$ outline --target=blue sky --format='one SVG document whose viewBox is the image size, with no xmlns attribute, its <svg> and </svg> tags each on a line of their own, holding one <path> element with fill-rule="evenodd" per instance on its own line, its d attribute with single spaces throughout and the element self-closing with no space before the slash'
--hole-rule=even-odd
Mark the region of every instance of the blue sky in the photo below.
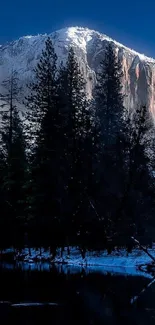
<svg viewBox="0 0 155 325">
<path fill-rule="evenodd" d="M 48 33 L 67 26 L 86 26 L 90 28 L 95 29 L 108 35 L 130 47 L 155 58 L 155 4 L 155 0 L 127 0 L 75 0 L 5 0 L 1 0 L 0 8 L 1 12 L 0 23 L 0 43 L 16 39 L 24 35 L 43 33 L 47 32 Z"/>
</svg>

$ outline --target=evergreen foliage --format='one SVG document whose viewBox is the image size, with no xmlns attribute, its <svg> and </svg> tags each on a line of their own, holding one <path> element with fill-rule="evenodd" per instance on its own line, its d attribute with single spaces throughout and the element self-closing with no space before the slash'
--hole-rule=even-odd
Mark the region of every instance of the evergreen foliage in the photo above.
<svg viewBox="0 0 155 325">
<path fill-rule="evenodd" d="M 25 121 L 20 113 L 19 100 L 21 90 L 16 72 L 12 71 L 10 77 L 2 83 L 4 91 L 0 96 L 1 106 L 0 151 L 0 207 L 1 211 L 0 224 L 0 248 L 12 245 L 18 249 L 24 246 L 50 247 L 52 256 L 55 257 L 57 248 L 61 247 L 62 253 L 65 246 L 69 248 L 72 244 L 78 246 L 83 258 L 87 250 L 98 250 L 107 248 L 109 252 L 117 246 L 131 247 L 130 237 L 134 235 L 149 242 L 148 229 L 154 226 L 154 201 L 155 187 L 153 174 L 154 166 L 154 128 L 147 108 L 139 106 L 127 114 L 123 104 L 124 100 L 122 93 L 122 70 L 115 52 L 111 43 L 107 47 L 97 75 L 97 83 L 92 100 L 88 100 L 86 89 L 86 84 L 73 48 L 69 49 L 66 64 L 58 66 L 57 57 L 51 39 L 47 38 L 44 49 L 34 72 L 34 79 L 28 86 L 29 94 L 24 102 L 25 108 Z"/>
<path fill-rule="evenodd" d="M 1 130 L 0 134 L 1 144 L 1 184 L 3 207 L 3 216 L 5 227 L 4 236 L 8 235 L 7 236 L 9 243 L 18 246 L 21 241 L 22 235 L 24 231 L 25 213 L 25 191 L 24 189 L 25 185 L 27 165 L 26 152 L 26 144 L 23 132 L 23 126 L 19 114 L 17 107 L 18 97 L 20 94 L 20 89 L 18 86 L 18 82 L 17 73 L 13 70 L 10 77 L 6 80 L 2 84 L 5 89 L 5 94 L 0 96 L 2 101 L 1 108 Z"/>
</svg>

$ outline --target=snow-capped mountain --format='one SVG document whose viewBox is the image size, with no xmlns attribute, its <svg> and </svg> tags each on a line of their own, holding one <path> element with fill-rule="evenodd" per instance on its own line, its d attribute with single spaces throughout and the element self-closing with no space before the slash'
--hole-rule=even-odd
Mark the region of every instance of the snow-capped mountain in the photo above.
<svg viewBox="0 0 155 325">
<path fill-rule="evenodd" d="M 125 104 L 128 108 L 138 104 L 147 104 L 153 112 L 154 108 L 155 80 L 155 60 L 147 57 L 132 50 L 103 34 L 87 28 L 74 27 L 70 27 L 55 32 L 49 35 L 25 36 L 13 42 L 0 46 L 0 83 L 8 77 L 12 69 L 15 69 L 18 73 L 21 84 L 27 84 L 33 77 L 33 69 L 36 65 L 40 57 L 42 49 L 44 48 L 45 41 L 48 36 L 52 38 L 56 53 L 57 53 L 59 62 L 66 60 L 68 49 L 72 46 L 74 49 L 76 54 L 82 71 L 87 82 L 87 92 L 89 97 L 91 98 L 92 90 L 96 82 L 96 72 L 98 71 L 100 62 L 102 60 L 105 48 L 108 42 L 112 43 L 115 50 L 121 61 L 124 75 L 123 80 L 123 91 L 125 95 Z"/>
</svg>

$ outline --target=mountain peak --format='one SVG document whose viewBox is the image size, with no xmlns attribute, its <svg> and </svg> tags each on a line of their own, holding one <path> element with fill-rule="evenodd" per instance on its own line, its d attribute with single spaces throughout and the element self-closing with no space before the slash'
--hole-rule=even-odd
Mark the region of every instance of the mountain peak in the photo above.
<svg viewBox="0 0 155 325">
<path fill-rule="evenodd" d="M 103 58 L 106 47 L 109 42 L 113 44 L 114 49 L 120 60 L 124 74 L 123 85 L 123 90 L 126 96 L 125 97 L 127 107 L 132 107 L 140 103 L 146 104 L 154 110 L 155 76 L 155 60 L 137 52 L 123 45 L 110 37 L 89 28 L 76 26 L 71 26 L 51 33 L 50 36 L 53 42 L 58 59 L 58 63 L 62 61 L 65 63 L 67 56 L 68 50 L 71 46 L 74 48 L 80 67 L 86 81 L 88 95 L 91 97 L 93 89 L 96 83 L 96 73 L 99 69 L 100 63 Z M 15 41 L 2 46 L 0 46 L 0 83 L 7 78 L 12 68 L 16 70 L 19 76 L 20 81 L 22 85 L 29 83 L 33 77 L 33 70 L 40 58 L 41 53 L 44 48 L 48 34 L 34 36 L 30 35 L 22 37 Z"/>
<path fill-rule="evenodd" d="M 86 27 L 75 26 L 72 26 L 64 28 L 51 33 L 49 35 L 53 40 L 59 39 L 59 44 L 60 42 L 64 42 L 67 44 L 71 42 L 72 46 L 77 46 L 86 52 L 87 50 L 87 45 L 94 37 L 103 41 L 105 40 L 109 42 L 113 42 L 118 48 L 122 48 L 123 50 L 128 52 L 132 54 L 130 55 L 138 56 L 141 61 L 146 61 L 150 63 L 154 63 L 155 65 L 155 59 L 148 57 L 144 54 L 142 54 L 126 46 L 106 35 L 102 33 Z M 29 41 L 29 45 L 30 44 L 34 42 L 39 41 L 42 39 L 46 40 L 45 39 L 48 35 L 46 34 L 40 34 L 36 35 L 27 35 L 14 42 L 11 43 L 14 44 L 22 40 Z M 4 47 L 5 46 L 0 46 L 0 47 Z"/>
<path fill-rule="evenodd" d="M 72 41 L 72 42 L 85 49 L 85 44 L 91 40 L 93 36 L 95 36 L 101 39 L 102 41 L 105 40 L 112 42 L 117 46 L 120 47 L 126 51 L 132 52 L 130 53 L 137 56 L 143 61 L 144 60 L 150 62 L 155 63 L 155 59 L 147 56 L 144 54 L 138 52 L 124 45 L 108 36 L 102 33 L 86 27 L 72 26 L 73 27 L 69 27 L 62 29 L 59 30 L 55 33 L 57 33 L 62 37 L 66 38 L 67 35 Z"/>
</svg>

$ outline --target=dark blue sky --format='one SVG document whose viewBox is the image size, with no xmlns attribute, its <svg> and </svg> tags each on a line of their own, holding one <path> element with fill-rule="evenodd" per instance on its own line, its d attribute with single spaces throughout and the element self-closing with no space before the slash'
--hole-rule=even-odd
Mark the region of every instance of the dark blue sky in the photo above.
<svg viewBox="0 0 155 325">
<path fill-rule="evenodd" d="M 67 26 L 86 26 L 104 33 L 112 37 L 128 46 L 155 58 L 155 0 L 149 0 L 146 1 L 142 0 L 87 0 L 27 0 L 1 0 L 0 9 L 1 13 L 0 22 L 0 43 L 16 39 L 23 35 L 43 33 L 47 32 L 48 33 Z"/>
</svg>

